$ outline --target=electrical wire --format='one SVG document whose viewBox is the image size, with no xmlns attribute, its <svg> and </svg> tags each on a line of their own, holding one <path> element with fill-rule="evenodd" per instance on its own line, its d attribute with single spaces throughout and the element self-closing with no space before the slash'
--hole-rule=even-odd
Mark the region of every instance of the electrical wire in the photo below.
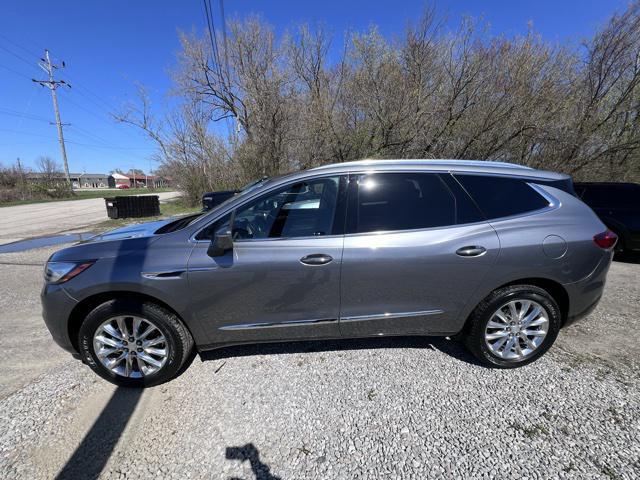
<svg viewBox="0 0 640 480">
<path fill-rule="evenodd" d="M 1 67 L 15 74 L 28 80 L 31 80 L 31 77 L 16 70 L 12 68 L 2 64 L 0 64 L 0 68 Z"/>
<path fill-rule="evenodd" d="M 0 49 L 1 49 L 7 52 L 16 58 L 28 65 L 32 68 L 36 68 L 36 66 L 30 61 L 19 55 L 2 45 L 0 45 Z"/>
</svg>

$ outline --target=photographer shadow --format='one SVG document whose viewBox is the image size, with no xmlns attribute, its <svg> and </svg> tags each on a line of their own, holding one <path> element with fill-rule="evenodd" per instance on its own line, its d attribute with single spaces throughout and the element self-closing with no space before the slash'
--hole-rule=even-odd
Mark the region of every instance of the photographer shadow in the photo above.
<svg viewBox="0 0 640 480">
<path fill-rule="evenodd" d="M 240 447 L 226 447 L 226 459 L 231 460 L 238 460 L 242 462 L 248 461 L 255 476 L 255 480 L 281 480 L 281 478 L 272 474 L 269 466 L 261 461 L 259 451 L 251 442 Z M 237 477 L 232 477 L 228 480 L 242 480 Z"/>
</svg>

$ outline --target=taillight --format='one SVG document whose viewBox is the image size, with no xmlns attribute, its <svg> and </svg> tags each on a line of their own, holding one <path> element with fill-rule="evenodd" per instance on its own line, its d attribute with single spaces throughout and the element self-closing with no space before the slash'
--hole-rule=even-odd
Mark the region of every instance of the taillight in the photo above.
<svg viewBox="0 0 640 480">
<path fill-rule="evenodd" d="M 608 229 L 607 231 L 598 234 L 593 237 L 594 242 L 600 247 L 604 249 L 609 249 L 613 248 L 616 243 L 618 239 L 617 235 Z"/>
</svg>

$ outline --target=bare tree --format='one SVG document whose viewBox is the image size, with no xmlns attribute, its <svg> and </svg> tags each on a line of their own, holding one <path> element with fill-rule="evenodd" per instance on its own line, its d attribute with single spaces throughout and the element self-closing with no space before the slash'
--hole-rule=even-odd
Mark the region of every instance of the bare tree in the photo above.
<svg viewBox="0 0 640 480">
<path fill-rule="evenodd" d="M 60 164 L 50 157 L 46 156 L 41 156 L 37 158 L 36 163 L 37 168 L 42 177 L 44 184 L 54 185 L 57 181 L 61 179 L 62 171 Z"/>
<path fill-rule="evenodd" d="M 347 33 L 339 49 L 325 27 L 302 25 L 278 38 L 271 27 L 257 16 L 229 23 L 227 42 L 216 42 L 227 51 L 215 55 L 208 35 L 182 34 L 177 70 L 173 73 L 175 96 L 181 105 L 160 119 L 153 116 L 146 92 L 140 87 L 138 104 L 128 106 L 118 120 L 138 127 L 157 143 L 160 166 L 178 179 L 194 202 L 203 191 L 238 185 L 254 178 L 322 164 L 366 158 L 461 158 L 502 160 L 569 173 L 580 179 L 640 180 L 640 1 L 636 0 L 623 13 L 613 16 L 581 49 L 554 45 L 542 39 L 531 27 L 524 36 L 491 36 L 481 19 L 464 18 L 457 29 L 447 30 L 443 19 L 431 7 L 397 39 L 387 40 L 374 26 L 364 32 Z"/>
</svg>

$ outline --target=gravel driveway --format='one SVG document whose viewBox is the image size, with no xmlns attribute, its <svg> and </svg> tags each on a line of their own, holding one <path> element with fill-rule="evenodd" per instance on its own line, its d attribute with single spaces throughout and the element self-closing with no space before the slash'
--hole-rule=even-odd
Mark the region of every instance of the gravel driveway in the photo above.
<svg viewBox="0 0 640 480">
<path fill-rule="evenodd" d="M 531 366 L 509 371 L 491 370 L 477 365 L 461 346 L 445 339 L 407 338 L 251 346 L 216 351 L 196 360 L 182 376 L 167 384 L 143 391 L 114 388 L 54 346 L 40 320 L 37 295 L 41 280 L 41 263 L 52 250 L 44 249 L 0 256 L 0 275 L 13 281 L 0 287 L 0 372 L 0 478 L 154 478 L 268 479 L 491 478 L 495 477 L 632 479 L 640 477 L 640 374 L 638 335 L 640 324 L 640 263 L 613 263 L 604 299 L 589 319 L 562 331 L 558 342 L 549 354 Z"/>
<path fill-rule="evenodd" d="M 0 208 L 0 224 L 3 228 L 0 232 L 0 245 L 21 239 L 41 235 L 49 235 L 60 232 L 81 229 L 108 219 L 106 211 L 104 198 L 95 198 L 82 200 L 47 202 L 5 207 Z M 157 194 L 162 201 L 178 196 L 179 192 L 163 192 Z M 104 195 L 109 197 L 109 192 L 105 191 Z"/>
</svg>

